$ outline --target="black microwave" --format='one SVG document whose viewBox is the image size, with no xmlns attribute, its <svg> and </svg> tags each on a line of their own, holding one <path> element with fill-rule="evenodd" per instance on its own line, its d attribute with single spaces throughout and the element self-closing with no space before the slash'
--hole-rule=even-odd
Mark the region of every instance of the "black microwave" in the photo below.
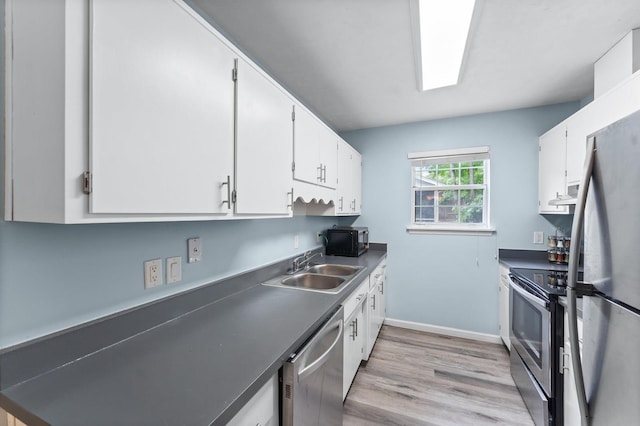
<svg viewBox="0 0 640 426">
<path fill-rule="evenodd" d="M 337 227 L 326 230 L 326 254 L 331 255 L 357 257 L 367 251 L 369 247 L 369 232 L 367 227 Z"/>
</svg>

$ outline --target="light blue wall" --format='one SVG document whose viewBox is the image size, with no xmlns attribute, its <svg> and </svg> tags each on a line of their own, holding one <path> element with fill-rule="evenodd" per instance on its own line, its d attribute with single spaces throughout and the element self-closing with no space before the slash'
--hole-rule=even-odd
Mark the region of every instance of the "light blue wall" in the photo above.
<svg viewBox="0 0 640 426">
<path fill-rule="evenodd" d="M 555 232 L 554 225 L 537 213 L 537 180 L 538 136 L 577 110 L 578 102 L 534 108 L 346 132 L 341 136 L 363 154 L 363 214 L 354 224 L 370 226 L 370 240 L 387 242 L 389 254 L 387 315 L 392 318 L 491 334 L 498 334 L 498 276 L 497 249 L 502 248 L 545 250 L 544 246 L 532 244 L 534 231 Z M 491 236 L 408 235 L 406 228 L 410 221 L 410 169 L 406 154 L 413 152 L 490 145 L 491 153 L 491 221 L 498 231 Z M 566 227 L 567 219 L 550 218 L 553 222 Z"/>
<path fill-rule="evenodd" d="M 296 217 L 291 219 L 163 223 L 81 225 L 59 225 L 0 222 L 0 347 L 4 347 L 122 310 L 230 275 L 284 258 L 317 246 L 316 233 L 333 225 L 336 219 L 328 218 Z M 183 280 L 178 283 L 147 290 L 143 289 L 143 261 L 155 258 L 166 258 L 173 256 L 183 256 Z M 199 236 L 203 243 L 203 262 L 186 264 L 186 238 Z M 299 234 L 299 249 L 293 249 L 294 234 Z"/>
</svg>

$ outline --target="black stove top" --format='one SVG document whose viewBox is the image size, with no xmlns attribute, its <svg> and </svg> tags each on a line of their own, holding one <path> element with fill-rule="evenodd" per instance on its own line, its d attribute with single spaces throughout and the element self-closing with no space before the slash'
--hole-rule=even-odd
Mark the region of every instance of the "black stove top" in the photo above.
<svg viewBox="0 0 640 426">
<path fill-rule="evenodd" d="M 533 289 L 537 293 L 541 293 L 548 298 L 566 295 L 566 288 L 568 272 L 555 270 L 537 269 L 514 268 L 510 270 L 513 275 L 518 278 Z M 582 280 L 582 272 L 578 272 L 578 280 Z"/>
</svg>

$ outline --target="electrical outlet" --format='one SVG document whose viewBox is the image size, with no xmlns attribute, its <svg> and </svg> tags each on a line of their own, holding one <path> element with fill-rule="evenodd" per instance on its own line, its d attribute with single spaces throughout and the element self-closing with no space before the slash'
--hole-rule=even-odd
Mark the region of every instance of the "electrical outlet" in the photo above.
<svg viewBox="0 0 640 426">
<path fill-rule="evenodd" d="M 202 260 L 202 246 L 201 241 L 199 237 L 193 238 L 188 239 L 188 263 L 193 263 L 198 262 Z"/>
<path fill-rule="evenodd" d="M 317 233 L 316 243 L 317 242 L 323 242 L 323 232 L 321 231 Z"/>
<path fill-rule="evenodd" d="M 294 249 L 298 249 L 299 247 L 299 238 L 298 234 L 295 234 L 294 237 Z"/>
<path fill-rule="evenodd" d="M 182 277 L 181 276 L 181 263 L 182 261 L 180 256 L 176 257 L 166 258 L 166 278 L 167 284 L 169 284 L 181 281 Z"/>
<path fill-rule="evenodd" d="M 544 234 L 542 231 L 535 231 L 534 234 L 533 239 L 533 243 L 536 244 L 543 244 Z"/>
<path fill-rule="evenodd" d="M 162 259 L 152 259 L 154 260 L 144 261 L 144 285 L 146 289 L 158 286 L 163 284 L 162 273 Z"/>
</svg>

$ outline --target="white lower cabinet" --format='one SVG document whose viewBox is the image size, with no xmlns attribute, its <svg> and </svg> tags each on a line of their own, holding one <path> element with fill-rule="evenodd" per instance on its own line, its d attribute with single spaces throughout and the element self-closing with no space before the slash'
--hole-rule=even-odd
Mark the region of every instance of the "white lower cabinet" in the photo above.
<svg viewBox="0 0 640 426">
<path fill-rule="evenodd" d="M 370 276 L 370 285 L 367 306 L 367 335 L 365 351 L 363 359 L 368 360 L 386 315 L 386 297 L 385 293 L 386 277 L 386 257 Z"/>
<path fill-rule="evenodd" d="M 499 264 L 499 280 L 498 284 L 499 296 L 499 333 L 502 340 L 508 349 L 510 350 L 510 317 L 509 294 L 509 280 L 508 276 L 509 272 L 509 268 Z"/>
<path fill-rule="evenodd" d="M 369 278 L 366 278 L 347 300 L 344 304 L 344 313 L 345 317 L 344 326 L 344 331 L 343 384 L 343 400 L 344 400 L 356 374 L 363 357 L 365 345 L 366 329 L 365 319 L 366 317 L 366 304 L 369 287 Z"/>
<path fill-rule="evenodd" d="M 227 424 L 229 426 L 243 426 L 247 425 L 276 426 L 279 424 L 279 412 L 278 408 L 279 404 L 278 395 L 278 374 L 275 374 L 243 407 Z"/>
<path fill-rule="evenodd" d="M 564 345 L 562 353 L 562 366 L 561 370 L 563 374 L 563 417 L 565 426 L 581 426 L 581 418 L 578 403 L 577 392 L 573 375 L 573 360 L 571 356 L 571 344 L 569 340 L 568 323 L 568 314 L 565 312 L 564 321 Z M 582 319 L 578 318 L 578 331 L 579 351 L 582 356 Z"/>
</svg>

